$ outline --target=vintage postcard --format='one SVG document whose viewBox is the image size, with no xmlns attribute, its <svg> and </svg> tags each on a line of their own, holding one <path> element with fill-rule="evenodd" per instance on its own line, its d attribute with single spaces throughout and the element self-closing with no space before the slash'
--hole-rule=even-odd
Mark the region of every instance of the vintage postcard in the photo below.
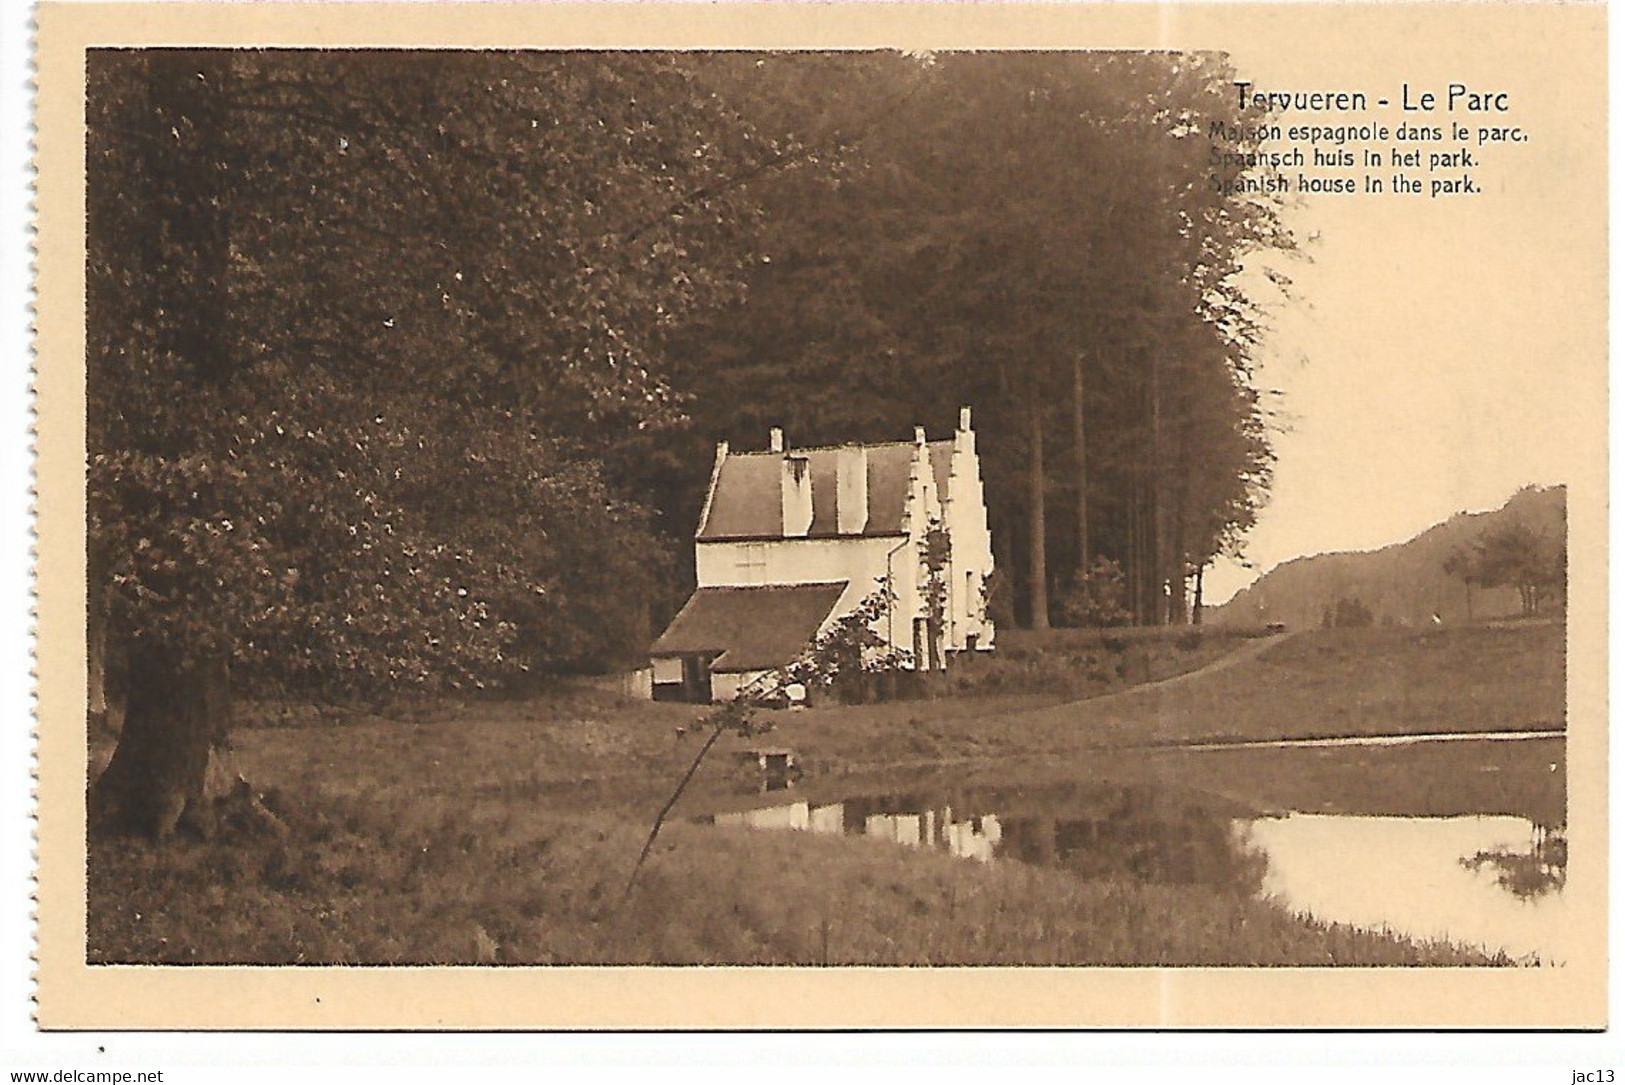
<svg viewBox="0 0 1625 1085">
<path fill-rule="evenodd" d="M 1142 1028 L 1600 1028 L 1606 1026 L 1606 31 L 1602 4 L 689 5 L 45 4 L 38 9 L 38 1023 L 43 1029 Z"/>
</svg>

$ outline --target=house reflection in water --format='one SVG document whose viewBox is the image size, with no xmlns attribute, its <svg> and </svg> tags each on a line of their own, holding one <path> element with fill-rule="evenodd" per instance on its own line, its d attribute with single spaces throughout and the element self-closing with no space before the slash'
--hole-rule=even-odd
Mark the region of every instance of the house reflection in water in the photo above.
<svg viewBox="0 0 1625 1085">
<path fill-rule="evenodd" d="M 810 828 L 809 803 L 803 801 L 734 813 L 716 815 L 713 822 L 720 826 L 742 826 L 755 829 L 778 829 L 805 830 Z"/>
<path fill-rule="evenodd" d="M 1244 893 L 1256 892 L 1263 878 L 1264 858 L 1246 847 L 1236 824 L 1237 809 L 1194 794 L 1106 784 L 1070 784 L 1042 789 L 946 788 L 937 793 L 883 793 L 816 805 L 806 800 L 714 816 L 714 823 L 762 829 L 787 829 L 872 837 L 915 848 L 944 850 L 956 856 L 984 861 L 1005 858 L 1035 865 L 1061 867 L 1088 879 L 1120 877 L 1158 884 L 1203 884 Z"/>
<path fill-rule="evenodd" d="M 902 810 L 899 804 L 880 799 L 855 799 L 816 806 L 804 801 L 714 816 L 715 825 L 764 829 L 794 830 L 836 835 L 863 835 L 913 847 L 942 848 L 956 856 L 989 861 L 1001 839 L 1000 820 L 991 814 L 957 818 L 950 804 L 922 810 Z"/>
<path fill-rule="evenodd" d="M 1219 796 L 1175 789 L 1093 782 L 1047 787 L 945 787 L 935 791 L 890 792 L 817 805 L 804 800 L 713 817 L 718 825 L 871 837 L 918 849 L 939 849 L 961 857 L 1061 868 L 1087 881 L 1118 880 L 1142 884 L 1201 885 L 1246 897 L 1269 897 L 1288 909 L 1320 920 L 1422 939 L 1444 938 L 1527 961 L 1562 962 L 1573 955 L 1566 901 L 1567 841 L 1564 832 L 1509 815 L 1412 816 L 1284 811 L 1264 816 Z"/>
</svg>

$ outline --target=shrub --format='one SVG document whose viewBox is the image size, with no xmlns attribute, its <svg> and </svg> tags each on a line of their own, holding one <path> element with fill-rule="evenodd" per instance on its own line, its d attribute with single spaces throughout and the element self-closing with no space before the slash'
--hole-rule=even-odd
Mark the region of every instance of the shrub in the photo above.
<svg viewBox="0 0 1625 1085">
<path fill-rule="evenodd" d="M 1374 625 L 1374 615 L 1358 598 L 1344 596 L 1338 599 L 1336 603 L 1325 608 L 1322 613 L 1322 628 L 1365 628 Z"/>
<path fill-rule="evenodd" d="M 1060 624 L 1071 626 L 1102 627 L 1127 625 L 1133 617 L 1126 605 L 1128 594 L 1124 575 L 1117 561 L 1098 556 L 1087 572 L 1077 573 L 1056 599 L 1055 613 Z"/>
</svg>

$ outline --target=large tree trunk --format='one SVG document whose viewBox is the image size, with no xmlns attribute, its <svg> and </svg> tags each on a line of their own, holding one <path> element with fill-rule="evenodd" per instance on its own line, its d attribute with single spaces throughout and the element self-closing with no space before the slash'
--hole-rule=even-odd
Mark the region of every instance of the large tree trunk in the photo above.
<svg viewBox="0 0 1625 1085">
<path fill-rule="evenodd" d="M 1089 531 L 1088 465 L 1085 428 L 1084 373 L 1083 357 L 1081 353 L 1074 358 L 1072 415 L 1076 484 L 1075 528 L 1077 539 L 1077 569 L 1080 579 L 1088 575 L 1091 562 Z"/>
<path fill-rule="evenodd" d="M 1162 403 L 1160 350 L 1153 348 L 1151 352 L 1150 379 L 1150 445 L 1149 468 L 1150 506 L 1148 550 L 1152 575 L 1153 594 L 1149 624 L 1167 625 L 1166 571 L 1169 566 L 1165 541 L 1164 521 Z"/>
<path fill-rule="evenodd" d="M 1133 625 L 1145 625 L 1144 554 L 1144 541 L 1143 486 L 1138 478 L 1130 478 L 1129 525 L 1129 548 L 1127 576 Z"/>
<path fill-rule="evenodd" d="M 107 645 L 106 641 L 105 562 L 100 559 L 99 548 L 91 546 L 87 548 L 87 593 L 86 604 L 87 658 L 87 721 L 89 733 L 93 735 L 107 727 L 109 710 L 107 702 L 106 663 Z"/>
<path fill-rule="evenodd" d="M 146 235 L 148 279 L 156 293 L 160 342 L 182 359 L 201 384 L 218 385 L 229 376 L 232 358 L 223 345 L 230 252 L 230 230 L 226 172 L 220 168 L 221 151 L 229 121 L 226 104 L 231 54 L 213 50 L 153 50 L 148 57 L 148 99 L 153 125 L 146 157 L 153 225 Z"/>
<path fill-rule="evenodd" d="M 1043 453 L 1043 407 L 1036 377 L 1028 386 L 1028 429 L 1029 449 L 1028 478 L 1029 502 L 1029 578 L 1030 626 L 1036 630 L 1049 629 L 1048 609 L 1045 510 L 1045 473 Z"/>
<path fill-rule="evenodd" d="M 1195 626 L 1203 625 L 1203 582 L 1206 563 L 1197 566 L 1194 581 L 1194 595 L 1191 610 L 1191 624 Z"/>
<path fill-rule="evenodd" d="M 1167 532 L 1168 536 L 1166 577 L 1169 588 L 1169 624 L 1184 625 L 1189 621 L 1186 572 L 1186 537 L 1189 465 L 1185 457 L 1185 445 L 1182 429 L 1179 433 L 1173 466 L 1177 473 L 1172 489 L 1172 498 Z"/>
<path fill-rule="evenodd" d="M 151 223 L 140 252 L 153 293 L 147 309 L 158 315 L 157 336 L 161 348 L 181 359 L 199 390 L 221 385 L 231 377 L 233 359 L 225 340 L 230 252 L 229 175 L 223 167 L 231 54 L 208 50 L 154 50 L 146 59 L 148 131 L 143 193 Z M 229 722 L 230 701 L 228 653 L 191 654 L 150 637 L 135 636 L 125 643 L 124 718 L 114 756 L 89 795 L 91 825 L 99 831 L 135 833 L 157 839 L 167 838 L 184 819 L 205 827 L 204 796 L 212 750 L 223 741 Z M 189 434 L 163 434 L 166 455 L 184 450 Z"/>
<path fill-rule="evenodd" d="M 139 640 L 131 646 L 123 728 L 112 761 L 94 785 L 90 797 L 90 822 L 96 830 L 136 834 L 155 839 L 167 838 L 184 818 L 202 825 L 204 795 L 211 752 L 229 728 L 230 702 L 229 667 L 224 657 L 191 660 L 172 647 Z"/>
</svg>

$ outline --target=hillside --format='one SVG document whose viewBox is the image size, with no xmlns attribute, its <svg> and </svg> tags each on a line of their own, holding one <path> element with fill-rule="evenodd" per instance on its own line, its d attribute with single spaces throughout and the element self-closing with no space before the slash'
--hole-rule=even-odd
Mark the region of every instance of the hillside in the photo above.
<svg viewBox="0 0 1625 1085">
<path fill-rule="evenodd" d="M 1282 563 L 1206 617 L 1209 622 L 1237 624 L 1280 621 L 1295 629 L 1320 625 L 1325 609 L 1343 597 L 1357 600 L 1370 610 L 1378 622 L 1428 623 L 1436 613 L 1445 622 L 1468 620 L 1468 590 L 1461 580 L 1444 572 L 1444 563 L 1456 548 L 1466 549 L 1486 532 L 1518 520 L 1553 540 L 1566 540 L 1566 489 L 1562 486 L 1520 489 L 1501 509 L 1480 513 L 1460 513 L 1407 541 L 1372 551 L 1322 554 Z M 1517 590 L 1506 588 L 1472 590 L 1472 618 L 1515 617 L 1522 612 Z"/>
</svg>

